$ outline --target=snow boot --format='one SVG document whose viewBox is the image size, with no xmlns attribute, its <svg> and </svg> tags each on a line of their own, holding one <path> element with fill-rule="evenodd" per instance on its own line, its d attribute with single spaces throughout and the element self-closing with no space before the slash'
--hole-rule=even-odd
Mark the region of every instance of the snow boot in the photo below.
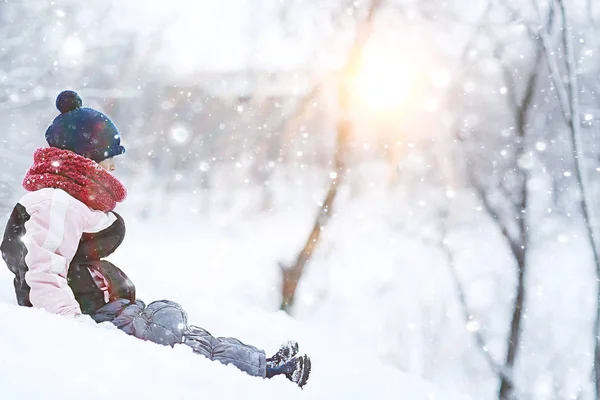
<svg viewBox="0 0 600 400">
<path fill-rule="evenodd" d="M 284 364 L 291 359 L 298 353 L 299 349 L 299 344 L 294 341 L 288 341 L 280 346 L 280 347 L 276 354 L 271 357 L 266 359 L 267 368 L 277 368 Z"/>
<path fill-rule="evenodd" d="M 267 367 L 266 377 L 271 378 L 277 375 L 285 375 L 287 379 L 297 384 L 301 388 L 305 386 L 308 380 L 311 370 L 311 359 L 305 354 L 297 355 L 278 367 Z"/>
</svg>

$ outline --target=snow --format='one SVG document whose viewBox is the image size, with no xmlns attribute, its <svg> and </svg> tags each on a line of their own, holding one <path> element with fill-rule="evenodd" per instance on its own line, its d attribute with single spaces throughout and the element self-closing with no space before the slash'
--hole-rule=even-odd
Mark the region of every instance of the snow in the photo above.
<svg viewBox="0 0 600 400">
<path fill-rule="evenodd" d="M 87 106 L 106 111 L 122 132 L 127 155 L 118 159 L 118 177 L 125 182 L 131 197 L 119 210 L 127 220 L 128 238 L 111 260 L 129 274 L 145 302 L 165 298 L 179 301 L 189 312 L 191 321 L 218 335 L 229 335 L 274 352 L 282 341 L 295 338 L 314 359 L 314 375 L 303 392 L 284 380 L 262 381 L 187 353 L 186 348 L 168 349 L 134 340 L 105 327 L 91 327 L 14 305 L 11 277 L 0 261 L 0 317 L 0 398 L 105 398 L 123 394 L 135 398 L 249 397 L 356 398 L 459 398 L 462 392 L 474 399 L 497 399 L 498 379 L 486 357 L 504 365 L 518 271 L 496 215 L 515 239 L 522 216 L 527 223 L 525 297 L 516 363 L 506 371 L 514 375 L 516 399 L 591 398 L 598 278 L 583 221 L 574 155 L 581 161 L 591 199 L 600 199 L 597 99 L 599 8 L 578 0 L 565 3 L 574 34 L 574 54 L 567 54 L 558 33 L 541 42 L 551 61 L 577 63 L 572 99 L 579 97 L 583 154 L 574 154 L 560 106 L 567 92 L 534 63 L 540 44 L 529 35 L 546 24 L 547 7 L 516 1 L 488 9 L 489 1 L 403 2 L 403 8 L 384 2 L 373 22 L 371 44 L 387 42 L 370 75 L 384 88 L 394 87 L 393 74 L 384 82 L 390 54 L 401 54 L 408 65 L 422 59 L 413 83 L 419 87 L 400 113 L 363 108 L 359 96 L 340 110 L 338 72 L 371 1 L 237 0 L 206 1 L 100 0 L 82 6 L 76 0 L 0 2 L 0 122 L 0 226 L 16 200 L 33 148 L 46 145 L 43 132 L 55 116 L 54 99 L 62 89 L 77 89 Z M 331 179 L 342 179 L 332 217 L 299 285 L 293 318 L 279 311 L 281 264 L 290 264 L 303 245 Z M 351 115 L 352 127 L 344 174 L 332 170 L 339 117 Z M 526 111 L 527 121 L 520 121 L 512 100 L 521 100 L 532 77 L 538 78 Z M 494 211 L 474 199 L 472 182 L 480 182 Z M 300 99 L 317 88 L 302 118 L 294 118 Z M 464 291 L 464 308 L 448 261 Z M 483 345 L 474 341 L 474 332 L 485 338 Z M 600 206 L 596 200 L 589 205 L 592 215 Z M 567 32 L 557 18 L 554 30 Z M 527 208 L 521 211 L 523 194 L 527 194 Z M 520 179 L 527 177 L 525 192 Z"/>
<path fill-rule="evenodd" d="M 357 354 L 338 355 L 314 352 L 315 370 L 309 385 L 302 391 L 284 378 L 264 380 L 246 375 L 233 367 L 210 361 L 193 353 L 188 347 L 181 345 L 173 349 L 138 340 L 124 334 L 109 324 L 102 324 L 95 327 L 33 309 L 26 309 L 0 302 L 0 313 L 3 317 L 0 339 L 0 352 L 2 359 L 0 371 L 3 399 L 108 399 L 113 397 L 139 399 L 189 399 L 196 398 L 233 399 L 307 398 L 372 398 L 375 389 L 380 398 L 396 398 L 400 394 L 416 399 L 454 398 L 437 394 L 425 381 L 379 366 L 375 368 Z M 355 362 L 362 362 L 363 366 L 351 367 Z"/>
<path fill-rule="evenodd" d="M 222 399 L 252 392 L 265 399 L 281 395 L 320 398 L 391 398 L 429 399 L 496 398 L 497 383 L 471 333 L 478 329 L 486 338 L 488 352 L 498 361 L 503 357 L 514 283 L 513 262 L 501 234 L 481 209 L 463 190 L 433 192 L 420 185 L 385 190 L 386 175 L 374 166 L 364 173 L 350 174 L 337 199 L 335 214 L 300 284 L 293 318 L 278 310 L 280 298 L 280 263 L 290 263 L 303 243 L 322 194 L 306 185 L 284 191 L 274 179 L 275 209 L 257 213 L 254 190 L 212 190 L 210 194 L 171 196 L 166 206 L 158 208 L 160 192 L 146 193 L 127 181 L 131 197 L 116 210 L 126 218 L 128 231 L 124 242 L 110 260 L 125 271 L 136 284 L 139 297 L 147 302 L 164 298 L 180 302 L 189 313 L 189 321 L 219 336 L 233 336 L 273 354 L 281 343 L 294 338 L 312 358 L 314 371 L 304 391 L 285 380 L 262 381 L 185 352 L 187 348 L 171 350 L 135 340 L 118 332 L 78 325 L 69 320 L 14 306 L 10 272 L 0 264 L 0 316 L 0 371 L 0 383 L 13 398 L 38 398 L 33 391 L 43 386 L 19 387 L 25 372 L 46 382 L 56 360 L 81 370 L 82 389 L 123 368 L 118 360 L 126 359 L 130 387 L 145 395 L 173 393 L 172 398 L 189 398 L 199 391 Z M 550 399 L 547 374 L 539 370 L 550 370 L 558 358 L 562 369 L 572 369 L 562 383 L 566 394 L 578 393 L 590 362 L 591 324 L 588 316 L 593 314 L 595 282 L 588 277 L 593 271 L 581 226 L 548 209 L 556 206 L 542 201 L 532 214 L 545 216 L 532 234 L 537 244 L 530 252 L 528 309 L 523 336 L 523 356 L 517 364 L 517 383 L 530 382 L 534 398 Z M 458 275 L 466 291 L 472 317 L 465 321 L 439 240 L 438 220 L 431 211 L 442 202 L 453 208 L 450 233 L 444 241 L 453 251 Z M 67 395 L 60 380 L 45 388 L 43 398 L 78 398 L 79 390 Z M 98 351 L 115 367 L 108 371 L 95 358 Z M 168 374 L 170 381 L 149 378 L 155 374 Z M 187 377 L 196 372 L 202 389 Z M 145 203 L 153 205 L 155 212 L 142 212 Z M 545 182 L 533 197 L 546 192 Z"/>
<path fill-rule="evenodd" d="M 138 287 L 138 297 L 146 301 L 167 298 L 180 302 L 188 310 L 190 323 L 202 326 L 218 336 L 233 336 L 274 353 L 282 342 L 289 339 L 299 340 L 302 351 L 310 355 L 313 361 L 313 371 L 307 386 L 302 391 L 284 378 L 265 380 L 248 376 L 234 368 L 202 358 L 183 345 L 171 349 L 127 336 L 107 323 L 94 326 L 34 309 L 18 307 L 14 303 L 10 274 L 3 264 L 0 271 L 0 385 L 4 399 L 106 399 L 115 397 L 141 399 L 190 399 L 195 398 L 244 399 L 321 399 L 325 398 L 380 399 L 408 398 L 417 400 L 467 399 L 442 388 L 437 388 L 418 376 L 404 373 L 392 366 L 385 366 L 370 351 L 372 344 L 363 341 L 372 321 L 356 321 L 355 329 L 350 330 L 322 318 L 294 319 L 274 307 L 277 297 L 277 270 L 268 262 L 295 248 L 294 235 L 280 236 L 279 246 L 273 246 L 269 239 L 277 236 L 283 223 L 302 229 L 299 218 L 281 215 L 263 220 L 251 219 L 233 228 L 219 219 L 194 219 L 187 222 L 175 219 L 159 219 L 143 222 L 131 219 L 126 240 L 111 260 L 126 271 Z"/>
</svg>

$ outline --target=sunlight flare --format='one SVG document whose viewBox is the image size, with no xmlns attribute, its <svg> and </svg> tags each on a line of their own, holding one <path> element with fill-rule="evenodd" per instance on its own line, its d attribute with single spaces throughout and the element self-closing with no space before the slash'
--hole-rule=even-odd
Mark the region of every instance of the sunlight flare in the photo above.
<svg viewBox="0 0 600 400">
<path fill-rule="evenodd" d="M 354 82 L 354 90 L 360 101 L 370 108 L 376 111 L 385 111 L 398 109 L 405 105 L 414 94 L 423 73 L 422 59 L 421 54 L 410 46 L 401 46 L 383 41 L 373 41 L 366 46 Z"/>
</svg>

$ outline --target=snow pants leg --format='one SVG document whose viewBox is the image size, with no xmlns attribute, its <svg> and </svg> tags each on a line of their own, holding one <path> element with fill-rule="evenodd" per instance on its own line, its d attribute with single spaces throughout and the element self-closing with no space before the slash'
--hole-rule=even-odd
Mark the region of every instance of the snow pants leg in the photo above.
<svg viewBox="0 0 600 400">
<path fill-rule="evenodd" d="M 107 304 L 90 315 L 97 323 L 109 321 L 122 331 L 137 338 L 172 347 L 176 344 L 185 344 L 192 348 L 194 352 L 198 353 L 212 360 L 218 361 L 224 364 L 231 364 L 243 371 L 253 376 L 266 377 L 266 357 L 264 351 L 233 338 L 214 337 L 207 330 L 194 326 L 187 326 L 187 314 L 178 303 L 166 300 L 155 301 L 147 305 L 139 299 L 134 302 L 124 299 L 120 299 Z"/>
</svg>

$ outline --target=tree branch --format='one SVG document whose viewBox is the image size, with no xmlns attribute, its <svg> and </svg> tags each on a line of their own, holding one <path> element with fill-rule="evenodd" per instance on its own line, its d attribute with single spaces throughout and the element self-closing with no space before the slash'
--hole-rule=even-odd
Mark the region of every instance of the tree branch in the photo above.
<svg viewBox="0 0 600 400">
<path fill-rule="evenodd" d="M 463 316 L 466 324 L 473 322 L 473 314 L 470 310 L 466 297 L 466 292 L 459 277 L 455 266 L 453 254 L 448 243 L 447 234 L 447 226 L 449 218 L 449 214 L 446 209 L 442 215 L 441 219 L 442 235 L 442 239 L 440 245 L 444 253 L 451 276 L 456 289 L 457 295 L 462 308 Z M 487 341 L 479 328 L 468 331 L 471 331 L 475 340 L 490 368 L 496 375 L 512 383 L 512 378 L 507 374 L 505 370 L 492 356 L 487 345 Z"/>
<path fill-rule="evenodd" d="M 350 94 L 350 84 L 355 75 L 360 63 L 363 48 L 371 33 L 374 16 L 382 4 L 382 0 L 372 0 L 365 18 L 359 25 L 354 41 L 348 53 L 347 59 L 341 71 L 341 78 L 338 84 L 338 98 L 340 113 L 337 125 L 336 148 L 334 159 L 334 171 L 336 175 L 331 181 L 327 194 L 315 218 L 311 232 L 306 240 L 293 265 L 289 267 L 283 266 L 280 262 L 280 266 L 283 276 L 281 309 L 289 312 L 294 302 L 296 289 L 305 267 L 312 257 L 321 237 L 321 233 L 333 214 L 333 203 L 336 197 L 340 183 L 344 180 L 346 169 L 346 161 L 348 142 L 352 129 L 351 113 L 349 109 L 348 98 Z"/>
<path fill-rule="evenodd" d="M 577 64 L 573 36 L 573 30 L 568 20 L 564 0 L 557 0 L 561 13 L 561 18 L 563 26 L 562 34 L 565 45 L 566 63 L 569 80 L 570 108 L 571 117 L 570 121 L 571 139 L 574 153 L 577 182 L 582 196 L 581 207 L 588 239 L 593 255 L 596 270 L 597 290 L 598 299 L 593 330 L 594 344 L 594 382 L 596 399 L 600 398 L 600 273 L 600 257 L 596 243 L 593 225 L 593 218 L 590 198 L 586 185 L 588 181 L 584 163 L 583 145 L 581 135 L 581 128 L 579 96 L 579 83 L 577 73 Z"/>
<path fill-rule="evenodd" d="M 543 18 L 538 7 L 540 21 L 543 25 L 537 29 L 533 28 L 528 24 L 517 18 L 518 12 L 505 0 L 498 1 L 510 14 L 514 23 L 519 24 L 525 27 L 531 37 L 539 42 L 544 50 L 544 54 L 549 68 L 554 88 L 555 88 L 561 109 L 567 125 L 570 123 L 569 99 L 566 87 L 562 78 L 558 64 L 556 60 L 553 56 L 554 52 L 552 50 L 551 40 L 548 34 L 552 26 L 554 18 L 554 0 L 549 0 L 549 11 L 546 25 L 543 22 Z"/>
</svg>

